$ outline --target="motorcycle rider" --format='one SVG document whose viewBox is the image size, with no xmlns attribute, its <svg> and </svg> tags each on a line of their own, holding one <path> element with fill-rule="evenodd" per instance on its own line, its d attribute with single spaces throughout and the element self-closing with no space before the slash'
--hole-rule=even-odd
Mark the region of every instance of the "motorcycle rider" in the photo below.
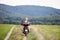
<svg viewBox="0 0 60 40">
<path fill-rule="evenodd" d="M 27 17 L 21 22 L 21 24 L 23 27 L 23 34 L 25 30 L 25 26 L 28 30 L 28 34 L 30 29 L 30 24 Z"/>
</svg>

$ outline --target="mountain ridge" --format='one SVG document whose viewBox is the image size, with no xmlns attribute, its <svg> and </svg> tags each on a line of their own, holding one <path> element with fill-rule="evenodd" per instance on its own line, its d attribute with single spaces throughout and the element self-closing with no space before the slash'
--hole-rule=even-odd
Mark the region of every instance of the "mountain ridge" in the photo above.
<svg viewBox="0 0 60 40">
<path fill-rule="evenodd" d="M 45 16 L 54 15 L 58 14 L 56 15 L 60 15 L 60 9 L 51 8 L 51 7 L 39 6 L 31 5 L 27 5 L 15 6 L 11 6 L 3 4 L 0 4 L 0 13 L 2 9 L 3 10 L 6 10 L 4 12 L 8 11 L 6 12 L 9 12 L 7 14 L 12 16 L 13 18 L 14 14 L 16 16 L 21 16 L 21 15 L 25 17 L 29 17 L 40 16 Z M 6 14 L 7 13 L 5 13 L 5 14 Z"/>
<path fill-rule="evenodd" d="M 20 6 L 22 5 L 18 6 L 11 6 L 3 4 L 0 4 L 0 23 L 4 23 L 15 24 L 20 24 L 22 20 L 26 17 L 28 17 L 30 22 L 32 22 L 32 24 L 59 24 L 60 26 L 60 9 L 56 9 L 51 7 L 37 6 L 31 5 L 24 5 Z"/>
</svg>

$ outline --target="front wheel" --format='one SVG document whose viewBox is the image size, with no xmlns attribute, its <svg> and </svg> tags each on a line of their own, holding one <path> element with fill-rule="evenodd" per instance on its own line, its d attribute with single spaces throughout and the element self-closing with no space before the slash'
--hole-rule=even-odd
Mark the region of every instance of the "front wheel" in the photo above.
<svg viewBox="0 0 60 40">
<path fill-rule="evenodd" d="M 27 36 L 27 33 L 25 33 L 25 36 Z"/>
<path fill-rule="evenodd" d="M 27 28 L 25 31 L 25 36 L 27 36 L 28 32 Z"/>
</svg>

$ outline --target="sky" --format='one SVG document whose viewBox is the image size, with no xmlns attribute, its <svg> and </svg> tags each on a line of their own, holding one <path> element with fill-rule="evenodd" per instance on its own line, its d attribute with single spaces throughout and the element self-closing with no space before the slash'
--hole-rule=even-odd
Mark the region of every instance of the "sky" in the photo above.
<svg viewBox="0 0 60 40">
<path fill-rule="evenodd" d="M 55 8 L 60 9 L 60 0 L 0 0 L 0 4 L 5 4 L 13 6 L 22 5 L 33 5 L 44 6 L 51 7 Z"/>
</svg>

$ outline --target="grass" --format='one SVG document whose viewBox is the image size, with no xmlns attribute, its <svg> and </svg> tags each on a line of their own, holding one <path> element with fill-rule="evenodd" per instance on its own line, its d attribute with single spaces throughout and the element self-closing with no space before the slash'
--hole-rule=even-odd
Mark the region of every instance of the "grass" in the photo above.
<svg viewBox="0 0 60 40">
<path fill-rule="evenodd" d="M 0 24 L 0 40 L 4 40 L 5 37 L 10 29 L 11 29 L 12 25 L 6 24 Z"/>
<path fill-rule="evenodd" d="M 9 40 L 23 40 L 24 36 L 24 34 L 22 32 L 22 26 L 18 25 L 17 25 L 13 31 L 11 37 L 10 36 Z M 27 40 L 36 40 L 36 38 L 33 33 L 32 28 L 31 30 L 27 37 Z M 16 32 L 17 32 L 17 33 L 16 34 Z"/>
<path fill-rule="evenodd" d="M 52 40 L 50 39 L 55 40 L 60 40 L 60 25 L 39 25 L 39 27 L 38 28 L 41 34 L 41 31 L 44 36 L 46 40 Z"/>
<path fill-rule="evenodd" d="M 34 34 L 32 30 L 34 29 L 30 29 L 30 33 L 28 35 L 27 40 L 36 40 L 36 36 Z"/>
<path fill-rule="evenodd" d="M 38 30 L 38 33 L 42 34 L 45 40 L 60 40 L 60 25 L 36 25 L 38 26 L 35 25 Z M 20 25 L 16 25 L 16 26 L 13 31 L 9 39 L 10 40 L 23 40 L 24 36 L 24 34 L 22 32 L 22 26 Z M 0 40 L 4 40 L 4 38 L 12 26 L 13 25 L 5 24 L 0 24 Z M 27 40 L 37 40 L 38 36 L 36 36 L 33 30 L 34 29 L 30 29 L 30 32 L 27 37 Z M 37 35 L 38 35 L 38 34 L 37 33 Z"/>
<path fill-rule="evenodd" d="M 11 37 L 10 36 L 9 40 L 23 40 L 24 35 L 23 34 L 21 28 L 20 24 L 19 26 L 18 24 L 13 31 Z"/>
</svg>

